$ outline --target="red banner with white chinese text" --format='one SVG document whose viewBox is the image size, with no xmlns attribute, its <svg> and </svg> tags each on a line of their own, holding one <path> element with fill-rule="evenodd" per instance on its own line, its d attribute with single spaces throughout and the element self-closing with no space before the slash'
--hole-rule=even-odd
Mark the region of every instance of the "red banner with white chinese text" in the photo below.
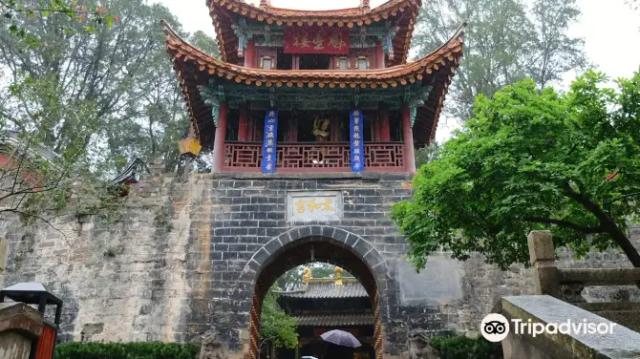
<svg viewBox="0 0 640 359">
<path fill-rule="evenodd" d="M 284 30 L 284 53 L 289 54 L 316 54 L 345 55 L 349 53 L 349 30 L 346 28 L 337 28 L 319 27 L 315 26 L 313 27 L 286 27 Z"/>
</svg>

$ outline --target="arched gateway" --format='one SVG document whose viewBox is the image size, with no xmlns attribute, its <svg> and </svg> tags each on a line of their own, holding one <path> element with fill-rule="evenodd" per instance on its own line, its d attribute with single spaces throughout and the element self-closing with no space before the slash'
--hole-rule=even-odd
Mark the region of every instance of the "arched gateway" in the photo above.
<svg viewBox="0 0 640 359">
<path fill-rule="evenodd" d="M 208 315 L 208 321 L 201 325 L 218 332 L 219 346 L 229 351 L 224 358 L 256 358 L 259 315 L 264 295 L 277 276 L 294 265 L 313 259 L 339 264 L 356 275 L 374 301 L 376 357 L 394 357 L 406 348 L 408 327 L 417 325 L 411 310 L 402 307 L 398 271 L 405 252 L 405 243 L 389 217 L 392 204 L 411 195 L 410 180 L 415 170 L 414 149 L 429 144 L 434 137 L 445 94 L 462 55 L 463 33 L 459 31 L 437 50 L 414 62 L 406 63 L 412 33 L 421 0 L 393 0 L 373 9 L 366 0 L 354 8 L 326 11 L 305 11 L 275 8 L 266 0 L 255 6 L 239 0 L 207 0 L 222 55 L 218 59 L 184 41 L 165 24 L 167 47 L 180 82 L 191 120 L 187 136 L 181 143 L 182 154 L 198 156 L 202 148 L 213 149 L 213 232 L 210 251 L 213 275 L 210 279 L 210 299 L 206 306 L 198 306 L 191 316 Z M 187 331 L 197 331 L 201 326 L 194 326 Z"/>
<path fill-rule="evenodd" d="M 385 261 L 372 244 L 365 239 L 355 234 L 342 229 L 328 226 L 311 226 L 294 228 L 271 240 L 253 256 L 243 271 L 241 281 L 253 281 L 254 285 L 251 308 L 249 359 L 256 357 L 259 349 L 258 342 L 261 307 L 265 294 L 278 277 L 295 266 L 315 261 L 325 262 L 340 266 L 355 275 L 362 284 L 371 298 L 374 312 L 374 346 L 377 358 L 382 358 L 382 324 L 380 308 L 388 305 L 382 298 L 389 297 L 385 294 L 387 270 Z M 269 254 L 264 257 L 263 253 Z"/>
</svg>

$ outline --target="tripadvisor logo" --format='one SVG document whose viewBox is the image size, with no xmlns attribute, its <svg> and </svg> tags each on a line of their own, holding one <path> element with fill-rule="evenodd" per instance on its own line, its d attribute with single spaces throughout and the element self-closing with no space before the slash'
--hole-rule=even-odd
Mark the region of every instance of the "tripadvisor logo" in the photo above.
<svg viewBox="0 0 640 359">
<path fill-rule="evenodd" d="M 539 335 L 544 334 L 587 335 L 596 335 L 600 336 L 613 334 L 614 327 L 618 324 L 608 321 L 598 323 L 589 321 L 586 319 L 579 321 L 566 320 L 561 322 L 552 322 L 546 323 L 534 322 L 530 319 L 525 321 L 521 319 L 512 319 L 510 324 L 506 317 L 500 314 L 493 313 L 486 316 L 482 321 L 480 325 L 480 332 L 485 339 L 491 342 L 499 342 L 505 339 L 512 329 L 514 335 L 528 335 L 534 338 Z"/>
<path fill-rule="evenodd" d="M 480 325 L 480 331 L 483 337 L 487 340 L 491 342 L 499 342 L 505 339 L 508 335 L 510 330 L 508 321 L 503 315 L 495 313 L 491 313 L 485 317 L 482 321 Z"/>
</svg>

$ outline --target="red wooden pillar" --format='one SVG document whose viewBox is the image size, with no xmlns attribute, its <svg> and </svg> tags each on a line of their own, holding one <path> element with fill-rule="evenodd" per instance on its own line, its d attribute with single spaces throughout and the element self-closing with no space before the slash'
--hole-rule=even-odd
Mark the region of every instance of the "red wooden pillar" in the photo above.
<svg viewBox="0 0 640 359">
<path fill-rule="evenodd" d="M 251 39 L 247 41 L 247 45 L 245 50 L 244 53 L 244 66 L 247 67 L 253 68 L 257 67 L 256 64 L 255 60 L 256 54 L 255 44 L 253 39 Z"/>
<path fill-rule="evenodd" d="M 225 141 L 227 129 L 227 122 L 228 108 L 226 103 L 221 103 L 219 109 L 218 121 L 215 134 L 214 147 L 214 160 L 213 169 L 214 173 L 221 172 L 224 165 L 225 155 Z"/>
<path fill-rule="evenodd" d="M 376 44 L 375 52 L 376 60 L 376 64 L 377 68 L 385 68 L 385 59 L 383 46 L 381 41 L 377 41 Z"/>
<path fill-rule="evenodd" d="M 405 170 L 409 173 L 413 174 L 416 172 L 415 159 L 415 151 L 413 141 L 413 131 L 412 131 L 410 110 L 409 106 L 404 105 L 402 112 L 402 121 L 403 131 Z"/>
<path fill-rule="evenodd" d="M 250 141 L 249 112 L 246 104 L 241 106 L 239 113 L 239 118 L 238 137 L 238 141 L 243 142 Z"/>
<path fill-rule="evenodd" d="M 382 142 L 387 142 L 391 141 L 390 130 L 390 124 L 389 111 L 385 110 L 381 110 L 380 112 L 379 125 L 379 140 Z"/>
</svg>

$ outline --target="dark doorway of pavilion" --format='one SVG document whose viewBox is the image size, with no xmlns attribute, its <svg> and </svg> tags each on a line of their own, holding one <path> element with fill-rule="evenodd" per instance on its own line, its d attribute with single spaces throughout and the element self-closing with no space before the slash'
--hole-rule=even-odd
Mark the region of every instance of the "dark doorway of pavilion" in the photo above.
<svg viewBox="0 0 640 359">
<path fill-rule="evenodd" d="M 331 239 L 314 237 L 297 241 L 276 252 L 260 272 L 256 282 L 252 313 L 261 314 L 252 316 L 251 331 L 255 345 L 255 358 L 267 359 L 294 359 L 307 358 L 330 359 L 381 359 L 381 327 L 378 306 L 379 297 L 375 280 L 367 265 L 357 255 L 340 243 Z M 290 330 L 285 333 L 295 332 L 297 340 L 295 345 L 274 345 L 273 333 L 274 323 L 287 323 Z M 344 340 L 338 345 L 331 344 L 336 338 L 321 338 L 323 334 L 336 329 L 340 339 L 347 339 L 348 345 Z"/>
<path fill-rule="evenodd" d="M 300 69 L 316 70 L 329 69 L 330 67 L 330 55 L 300 55 Z"/>
</svg>

